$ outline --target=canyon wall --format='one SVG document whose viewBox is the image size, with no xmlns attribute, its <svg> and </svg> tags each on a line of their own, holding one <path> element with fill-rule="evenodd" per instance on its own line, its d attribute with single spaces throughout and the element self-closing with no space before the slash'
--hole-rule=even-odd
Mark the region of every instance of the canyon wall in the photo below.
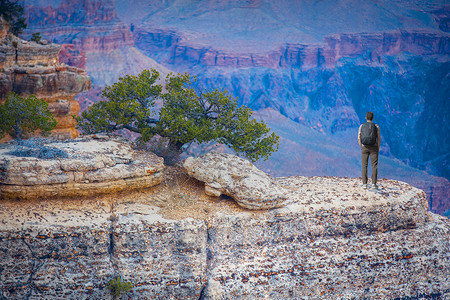
<svg viewBox="0 0 450 300">
<path fill-rule="evenodd" d="M 357 179 L 330 177 L 290 177 L 278 178 L 278 183 L 287 189 L 288 204 L 276 209 L 250 211 L 240 207 L 228 197 L 211 197 L 204 194 L 204 185 L 186 176 L 182 170 L 169 170 L 163 183 L 150 189 L 105 196 L 43 200 L 1 201 L 0 206 L 1 225 L 0 232 L 0 296 L 9 299 L 44 299 L 53 298 L 108 299 L 112 296 L 107 288 L 109 280 L 119 275 L 134 286 L 127 296 L 136 299 L 241 299 L 250 298 L 295 299 L 304 298 L 319 299 L 422 298 L 445 299 L 450 296 L 450 273 L 449 248 L 450 224 L 447 218 L 427 212 L 427 200 L 423 192 L 404 183 L 381 179 L 382 191 L 362 190 Z"/>
<path fill-rule="evenodd" d="M 168 51 L 167 63 L 175 65 L 199 65 L 207 67 L 226 67 L 237 68 L 260 67 L 275 69 L 292 67 L 306 69 L 317 68 L 322 66 L 334 67 L 341 57 L 350 57 L 368 54 L 371 61 L 380 61 L 384 55 L 395 55 L 406 52 L 418 55 L 450 55 L 450 35 L 432 31 L 408 30 L 398 30 L 389 32 L 373 33 L 342 33 L 325 37 L 324 43 L 308 44 L 288 44 L 280 45 L 279 49 L 265 53 L 255 52 L 244 52 L 216 49 L 209 45 L 195 44 L 190 44 L 187 39 L 172 30 L 164 30 L 156 28 L 137 27 L 134 31 L 135 45 L 147 53 L 162 51 Z"/>
<path fill-rule="evenodd" d="M 34 5 L 33 2 L 28 2 L 24 12 L 28 25 L 28 29 L 24 31 L 23 37 L 28 38 L 35 32 L 40 32 L 42 36 L 56 43 L 64 45 L 58 58 L 63 62 L 75 67 L 84 67 L 91 77 L 94 87 L 94 92 L 90 93 L 88 98 L 95 98 L 98 102 L 98 89 L 115 82 L 124 74 L 136 74 L 144 69 L 156 68 L 165 76 L 170 71 L 143 54 L 134 47 L 133 35 L 129 25 L 124 24 L 118 17 L 112 0 L 93 0 L 77 2 L 64 0 L 53 6 Z"/>
<path fill-rule="evenodd" d="M 111 1 L 105 0 L 100 1 L 61 1 L 57 7 L 48 6 L 44 7 L 29 5 L 26 10 L 26 19 L 29 26 L 34 32 L 39 31 L 44 37 L 53 37 L 52 42 L 60 44 L 65 44 L 70 35 L 71 44 L 74 44 L 76 48 L 85 51 L 108 51 L 124 46 L 133 46 L 133 41 L 132 34 L 126 26 L 118 20 L 114 5 Z M 84 26 L 74 28 L 66 25 L 83 24 Z M 95 35 L 85 28 L 95 29 Z"/>
</svg>

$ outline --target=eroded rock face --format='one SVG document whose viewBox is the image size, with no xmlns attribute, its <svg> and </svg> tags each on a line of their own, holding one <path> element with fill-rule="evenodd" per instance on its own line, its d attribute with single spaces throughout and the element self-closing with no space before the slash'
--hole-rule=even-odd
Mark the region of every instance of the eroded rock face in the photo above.
<svg viewBox="0 0 450 300">
<path fill-rule="evenodd" d="M 79 49 L 75 49 L 75 46 L 72 44 L 63 44 L 59 53 L 59 61 L 71 66 L 75 66 L 75 67 L 84 69 L 85 67 L 86 59 L 86 55 L 83 51 Z"/>
<path fill-rule="evenodd" d="M 33 5 L 25 6 L 25 15 L 28 19 L 29 27 L 45 36 L 52 37 L 53 41 L 63 44 L 71 40 L 70 43 L 74 44 L 75 48 L 84 51 L 102 51 L 106 52 L 125 46 L 133 46 L 133 40 L 132 34 L 128 27 L 118 18 L 115 8 L 114 2 L 110 0 L 102 0 L 96 1 L 90 0 L 82 2 L 74 2 L 69 0 L 59 1 L 57 6 L 50 5 L 42 7 L 38 5 Z M 25 30 L 26 33 L 31 35 L 31 30 Z M 96 34 L 90 34 L 92 29 Z"/>
<path fill-rule="evenodd" d="M 148 296 L 161 299 L 170 299 L 175 295 L 181 299 L 199 299 L 207 279 L 207 226 L 204 221 L 191 218 L 177 221 L 163 218 L 159 213 L 157 208 L 147 204 L 126 203 L 118 205 L 116 212 L 118 216 L 114 223 L 114 260 L 117 267 L 117 271 L 135 285 L 131 298 L 136 299 L 143 299 Z M 167 244 L 168 239 L 172 241 L 172 245 Z"/>
<path fill-rule="evenodd" d="M 41 201 L 38 208 L 30 202 L 23 202 L 24 206 L 17 205 L 16 200 L 8 203 L 4 199 L 1 203 L 2 219 L 6 216 L 9 222 L 1 226 L 0 256 L 2 257 L 0 276 L 1 285 L 0 290 L 0 295 L 8 299 L 23 299 L 27 298 L 44 299 L 66 298 L 87 299 L 94 299 L 105 298 L 104 290 L 107 284 L 103 278 L 113 278 L 114 270 L 110 257 L 110 230 L 111 222 L 107 219 L 110 215 L 103 213 L 111 208 L 109 204 L 101 201 L 86 201 L 85 203 L 66 201 L 60 203 L 53 201 Z M 30 278 L 34 282 L 35 288 L 30 288 Z M 31 213 L 34 217 L 28 218 Z M 69 285 L 63 288 L 65 284 Z"/>
<path fill-rule="evenodd" d="M 40 147 L 47 147 L 47 151 L 62 151 L 67 157 L 57 157 L 53 159 L 44 159 L 37 157 L 24 157 L 11 154 L 15 148 L 12 142 L 0 145 L 0 197 L 25 199 L 49 197 L 74 196 L 83 196 L 149 187 L 160 183 L 162 179 L 163 159 L 149 152 L 139 152 L 132 150 L 129 144 L 123 141 L 105 136 L 100 138 L 95 137 L 80 138 L 64 142 L 49 141 Z M 31 153 L 36 150 L 24 148 L 22 152 Z"/>
<path fill-rule="evenodd" d="M 448 255 L 450 247 L 450 223 L 448 219 L 426 212 L 426 197 L 422 191 L 403 183 L 389 180 L 379 180 L 383 191 L 375 192 L 360 188 L 358 179 L 348 178 L 301 177 L 278 178 L 279 184 L 290 190 L 290 201 L 286 206 L 269 210 L 251 211 L 241 208 L 230 202 L 228 207 L 195 220 L 187 210 L 181 218 L 171 218 L 164 212 L 175 207 L 173 202 L 164 207 L 158 204 L 161 197 L 160 190 L 151 188 L 148 193 L 107 197 L 93 197 L 80 200 L 0 201 L 0 295 L 8 299 L 45 298 L 108 299 L 110 295 L 107 285 L 109 280 L 118 275 L 135 286 L 126 296 L 132 299 L 173 299 L 175 295 L 182 299 L 413 299 L 447 299 L 450 295 L 450 261 Z M 179 184 L 186 197 L 202 194 L 200 185 Z M 206 208 L 202 201 L 217 206 L 217 199 L 191 198 L 192 212 L 199 208 Z"/>
<path fill-rule="evenodd" d="M 267 174 L 257 168 L 248 161 L 233 155 L 229 154 L 213 152 L 209 152 L 197 158 L 190 157 L 186 159 L 183 165 L 190 175 L 199 180 L 205 182 L 205 192 L 209 195 L 219 197 L 222 193 L 231 197 L 241 206 L 250 209 L 268 209 L 281 206 L 286 198 L 284 188 L 281 186 Z"/>
<path fill-rule="evenodd" d="M 86 72 L 82 69 L 62 64 L 59 63 L 58 54 L 60 51 L 61 45 L 49 44 L 44 45 L 39 43 L 24 41 L 10 34 L 5 34 L 0 41 L 0 101 L 4 100 L 9 92 L 14 92 L 22 96 L 27 96 L 33 94 L 37 97 L 44 100 L 49 103 L 49 109 L 54 115 L 58 123 L 56 127 L 52 132 L 53 136 L 60 139 L 76 138 L 79 135 L 75 128 L 76 123 L 73 115 L 78 115 L 80 108 L 79 104 L 74 98 L 77 94 L 90 89 L 91 85 L 90 79 Z"/>
</svg>

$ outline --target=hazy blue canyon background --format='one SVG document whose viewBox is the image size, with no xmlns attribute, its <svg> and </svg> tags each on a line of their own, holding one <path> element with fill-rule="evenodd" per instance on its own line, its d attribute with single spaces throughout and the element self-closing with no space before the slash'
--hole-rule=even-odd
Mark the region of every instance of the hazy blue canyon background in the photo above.
<svg viewBox="0 0 450 300">
<path fill-rule="evenodd" d="M 83 109 L 98 99 L 99 92 L 106 85 L 113 83 L 123 74 L 136 74 L 144 69 L 156 68 L 164 75 L 170 72 L 187 72 L 198 76 L 197 87 L 202 88 L 223 88 L 255 111 L 255 116 L 264 120 L 281 138 L 280 150 L 267 161 L 258 161 L 257 166 L 275 176 L 304 175 L 360 177 L 360 151 L 357 141 L 357 131 L 368 109 L 376 114 L 374 121 L 380 125 L 382 138 L 379 177 L 401 180 L 423 189 L 427 193 L 431 211 L 449 216 L 450 212 L 449 127 L 450 105 L 450 6 L 448 0 L 427 1 L 359 0 L 256 1 L 114 0 L 23 0 L 28 26 L 22 37 L 29 38 L 33 32 L 39 32 L 47 40 L 64 45 L 59 60 L 86 69 L 92 78 L 94 89 L 78 97 Z"/>
</svg>

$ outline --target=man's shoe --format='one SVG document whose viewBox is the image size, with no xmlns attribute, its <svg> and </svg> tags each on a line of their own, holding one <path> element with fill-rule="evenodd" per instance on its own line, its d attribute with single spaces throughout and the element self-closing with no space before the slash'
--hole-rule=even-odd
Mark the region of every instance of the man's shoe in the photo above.
<svg viewBox="0 0 450 300">
<path fill-rule="evenodd" d="M 367 189 L 367 184 L 364 184 L 362 185 L 363 189 Z"/>
<path fill-rule="evenodd" d="M 376 184 L 374 184 L 373 187 L 375 189 L 379 189 L 378 185 Z"/>
</svg>

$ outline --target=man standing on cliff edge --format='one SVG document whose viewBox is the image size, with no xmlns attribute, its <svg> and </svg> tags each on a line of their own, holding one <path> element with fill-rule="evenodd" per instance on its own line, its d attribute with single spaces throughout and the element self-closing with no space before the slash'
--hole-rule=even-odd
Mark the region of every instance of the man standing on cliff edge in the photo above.
<svg viewBox="0 0 450 300">
<path fill-rule="evenodd" d="M 372 122 L 374 116 L 372 112 L 366 112 L 366 118 L 367 122 L 363 124 L 359 127 L 358 136 L 358 142 L 362 150 L 361 154 L 362 160 L 362 174 L 363 188 L 367 188 L 367 183 L 368 179 L 367 175 L 367 171 L 369 155 L 371 160 L 372 178 L 372 183 L 374 188 L 378 190 L 377 181 L 377 174 L 378 156 L 380 145 L 380 129 L 378 125 Z"/>
</svg>

